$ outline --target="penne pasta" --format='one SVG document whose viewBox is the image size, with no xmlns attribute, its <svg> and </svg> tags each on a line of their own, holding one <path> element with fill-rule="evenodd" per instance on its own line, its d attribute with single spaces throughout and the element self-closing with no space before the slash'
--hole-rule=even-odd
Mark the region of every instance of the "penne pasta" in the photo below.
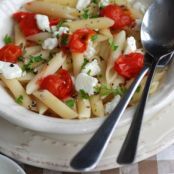
<svg viewBox="0 0 174 174">
<path fill-rule="evenodd" d="M 72 57 L 73 67 L 73 71 L 75 76 L 79 74 L 81 70 L 84 60 L 84 55 L 79 53 L 72 53 Z"/>
<path fill-rule="evenodd" d="M 33 35 L 27 37 L 26 39 L 30 41 L 36 42 L 36 43 L 40 44 L 46 39 L 51 37 L 51 33 L 46 32 L 43 32 Z"/>
<path fill-rule="evenodd" d="M 48 65 L 45 65 L 39 74 L 36 75 L 27 85 L 26 90 L 27 94 L 31 94 L 35 91 L 39 89 L 39 80 L 51 74 L 54 74 L 63 64 L 65 60 L 65 56 L 60 52 L 61 53 L 57 53 L 49 62 Z"/>
<path fill-rule="evenodd" d="M 78 114 L 74 111 L 71 109 L 65 104 L 48 91 L 46 90 L 42 91 L 37 91 L 32 94 L 41 101 L 49 108 L 56 113 L 56 114 L 65 119 L 73 119 L 78 117 Z"/>
<path fill-rule="evenodd" d="M 91 110 L 90 101 L 88 99 L 84 99 L 78 98 L 77 100 L 77 104 L 78 116 L 79 114 L 78 118 L 81 119 L 86 119 L 91 117 Z"/>
<path fill-rule="evenodd" d="M 72 32 L 78 29 L 82 28 L 86 28 L 95 29 L 93 30 L 98 29 L 102 29 L 111 27 L 114 23 L 115 22 L 111 19 L 106 17 L 100 17 L 98 18 L 89 19 L 74 21 L 68 22 L 67 21 L 64 25 L 69 27 Z"/>
<path fill-rule="evenodd" d="M 45 114 L 48 109 L 48 107 L 44 104 L 43 103 L 43 102 L 37 99 L 36 102 L 37 100 L 37 105 L 38 113 L 43 115 L 44 114 Z"/>
<path fill-rule="evenodd" d="M 21 83 L 16 79 L 9 80 L 4 78 L 3 76 L 0 76 L 1 79 L 5 84 L 8 88 L 15 98 L 17 100 L 20 96 L 21 98 L 21 102 L 20 104 L 26 108 L 29 109 L 31 109 L 32 103 L 32 99 L 27 95 L 25 90 Z"/>
<path fill-rule="evenodd" d="M 71 7 L 75 7 L 77 2 L 77 0 L 38 0 L 40 1 L 52 3 L 56 3 L 57 4 Z"/>
<path fill-rule="evenodd" d="M 57 18 L 57 17 L 61 18 L 76 19 L 79 17 L 79 12 L 75 8 L 67 7 L 57 4 L 47 2 L 39 1 L 34 1 L 27 3 L 25 6 L 26 9 L 33 12 L 38 13 L 44 14 L 50 16 Z"/>
<path fill-rule="evenodd" d="M 99 117 L 104 116 L 104 106 L 102 101 L 99 95 L 94 95 L 90 97 L 90 103 L 93 115 Z"/>
<path fill-rule="evenodd" d="M 26 73 L 26 74 L 16 80 L 20 80 L 18 81 L 22 83 L 27 83 L 33 79 L 34 78 L 34 74 L 32 73 Z"/>
<path fill-rule="evenodd" d="M 24 47 L 26 44 L 26 40 L 23 34 L 20 29 L 18 24 L 15 24 L 14 29 L 14 41 L 16 45 L 22 45 Z"/>
<path fill-rule="evenodd" d="M 24 57 L 28 57 L 41 51 L 42 48 L 39 46 L 33 46 L 29 47 L 26 47 L 24 53 Z"/>
</svg>

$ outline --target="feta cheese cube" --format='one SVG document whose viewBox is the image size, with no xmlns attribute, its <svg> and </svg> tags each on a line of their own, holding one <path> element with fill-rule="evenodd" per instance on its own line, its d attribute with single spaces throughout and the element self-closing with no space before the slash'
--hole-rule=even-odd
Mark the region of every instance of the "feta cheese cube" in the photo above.
<svg viewBox="0 0 174 174">
<path fill-rule="evenodd" d="M 37 14 L 36 17 L 35 15 L 37 25 L 40 30 L 45 31 L 50 31 L 50 24 L 48 16 L 44 15 Z"/>
<path fill-rule="evenodd" d="M 42 45 L 42 48 L 47 50 L 51 50 L 57 47 L 58 46 L 58 42 L 57 38 L 49 38 L 45 40 Z"/>
<path fill-rule="evenodd" d="M 102 6 L 106 6 L 110 4 L 110 0 L 100 0 L 100 5 Z"/>
<path fill-rule="evenodd" d="M 88 95 L 93 95 L 95 91 L 94 87 L 98 84 L 98 80 L 95 78 L 90 76 L 85 73 L 81 73 L 79 74 L 78 74 L 75 80 L 75 87 L 76 91 L 84 90 L 87 94 L 88 92 Z"/>
<path fill-rule="evenodd" d="M 96 51 L 94 47 L 93 48 L 93 43 L 90 39 L 88 42 L 87 49 L 84 53 L 84 57 L 85 56 L 89 59 L 93 57 L 95 55 Z"/>
<path fill-rule="evenodd" d="M 121 98 L 121 97 L 117 95 L 118 96 L 114 96 L 116 97 L 110 102 L 106 103 L 105 108 L 105 112 L 106 114 L 110 114 L 114 109 L 119 102 Z"/>
<path fill-rule="evenodd" d="M 53 36 L 56 37 L 57 35 L 62 36 L 60 35 L 65 34 L 69 32 L 69 28 L 67 27 L 60 27 L 59 29 L 53 32 Z"/>
<path fill-rule="evenodd" d="M 77 2 L 76 9 L 80 10 L 80 11 L 84 9 L 85 8 L 90 4 L 91 0 L 78 0 Z"/>
<path fill-rule="evenodd" d="M 91 62 L 86 64 L 86 65 L 82 71 L 82 73 L 86 73 L 91 76 L 95 76 L 99 74 L 101 71 L 100 67 L 96 59 Z"/>
<path fill-rule="evenodd" d="M 22 70 L 19 66 L 19 65 L 7 62 L 0 61 L 0 73 L 7 79 L 12 79 L 22 77 L 23 72 L 22 71 Z"/>
<path fill-rule="evenodd" d="M 132 36 L 130 37 L 128 37 L 126 41 L 126 46 L 124 52 L 124 54 L 129 54 L 136 51 L 137 49 L 136 45 L 136 41 L 134 37 Z"/>
</svg>

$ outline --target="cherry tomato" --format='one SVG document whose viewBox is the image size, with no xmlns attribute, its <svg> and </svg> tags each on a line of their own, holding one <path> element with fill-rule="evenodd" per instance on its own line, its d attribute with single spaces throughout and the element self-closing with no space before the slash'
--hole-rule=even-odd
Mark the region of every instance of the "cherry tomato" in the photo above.
<svg viewBox="0 0 174 174">
<path fill-rule="evenodd" d="M 3 61 L 7 62 L 16 63 L 19 57 L 22 56 L 22 51 L 20 47 L 13 44 L 9 44 L 0 49 L 0 60 Z"/>
<path fill-rule="evenodd" d="M 140 53 L 130 53 L 132 54 L 124 55 L 121 56 L 116 60 L 115 65 L 114 67 L 118 74 L 126 78 L 127 79 L 128 79 L 136 77 L 142 68 L 144 64 L 144 55 Z"/>
<path fill-rule="evenodd" d="M 57 74 L 51 75 L 50 75 L 46 77 L 42 80 L 40 85 L 40 89 L 45 89 L 49 91 L 54 95 L 60 99 L 64 99 L 72 95 L 73 89 L 73 85 L 72 80 L 70 75 L 67 70 L 61 69 Z"/>
<path fill-rule="evenodd" d="M 24 35 L 27 36 L 33 35 L 38 33 L 42 31 L 37 27 L 36 18 L 35 20 L 35 15 L 34 13 L 24 12 L 18 12 L 13 15 L 13 16 L 15 20 L 19 23 L 19 26 Z"/>
<path fill-rule="evenodd" d="M 50 23 L 50 26 L 53 26 L 58 24 L 60 20 L 59 18 L 54 18 L 56 19 L 49 19 Z"/>
<path fill-rule="evenodd" d="M 71 52 L 80 53 L 84 52 L 87 48 L 87 44 L 88 40 L 96 33 L 93 30 L 89 29 L 79 29 L 77 30 L 72 34 L 69 45 L 70 49 Z"/>
<path fill-rule="evenodd" d="M 28 36 L 36 34 L 42 31 L 38 28 L 35 17 L 36 14 L 35 13 L 23 12 L 18 12 L 14 14 L 13 17 L 19 24 L 21 30 L 25 36 Z M 57 25 L 60 20 L 58 19 L 60 18 L 53 18 L 55 19 L 50 18 L 49 20 L 50 22 L 50 26 Z"/>
<path fill-rule="evenodd" d="M 131 14 L 128 10 L 124 9 L 121 7 L 115 4 L 111 4 L 105 7 L 100 11 L 100 15 L 103 16 L 109 17 L 110 18 L 114 20 L 115 22 L 113 26 L 110 28 L 115 29 L 122 29 L 126 27 L 131 26 L 134 22 L 133 18 L 132 18 Z"/>
</svg>

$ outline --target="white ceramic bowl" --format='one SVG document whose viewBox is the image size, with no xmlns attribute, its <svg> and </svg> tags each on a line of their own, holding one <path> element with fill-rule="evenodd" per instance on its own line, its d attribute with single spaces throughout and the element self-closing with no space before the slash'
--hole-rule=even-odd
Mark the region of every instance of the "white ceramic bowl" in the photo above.
<svg viewBox="0 0 174 174">
<path fill-rule="evenodd" d="M 10 159 L 2 155 L 0 155 L 0 172 L 3 174 L 26 174 L 22 168 L 20 166 Z"/>
<path fill-rule="evenodd" d="M 0 116 L 15 124 L 20 126 L 37 131 L 50 133 L 69 134 L 78 134 L 89 133 L 94 131 L 100 126 L 104 119 L 105 118 L 99 118 L 84 120 L 68 120 L 58 119 L 40 115 L 33 112 L 29 111 L 22 107 L 16 104 L 10 95 L 0 86 Z M 147 106 L 145 114 L 145 118 L 148 119 L 154 114 L 158 112 L 158 111 L 166 106 L 173 100 L 174 94 L 174 88 L 173 90 L 174 83 L 174 79 L 171 74 L 174 74 L 173 63 L 170 67 L 166 78 L 163 82 L 159 91 L 152 97 L 150 99 Z M 25 0 L 1 0 L 0 5 L 0 44 L 0 48 L 3 44 L 2 39 L 6 33 L 11 33 L 12 25 L 13 23 L 10 17 L 13 13 L 19 9 L 22 4 L 28 2 Z M 134 108 L 128 108 L 124 114 L 123 118 L 118 126 L 123 126 L 129 122 Z M 141 0 L 144 5 L 148 6 L 151 0 Z"/>
</svg>

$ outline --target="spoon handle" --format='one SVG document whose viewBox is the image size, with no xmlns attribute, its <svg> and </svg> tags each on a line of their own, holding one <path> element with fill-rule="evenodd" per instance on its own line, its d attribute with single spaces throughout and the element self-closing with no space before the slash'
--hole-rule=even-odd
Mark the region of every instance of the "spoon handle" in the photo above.
<svg viewBox="0 0 174 174">
<path fill-rule="evenodd" d="M 119 103 L 112 113 L 109 115 L 101 126 L 93 136 L 87 143 L 76 155 L 72 160 L 70 166 L 76 170 L 83 171 L 88 171 L 96 167 L 96 166 L 98 162 L 102 156 L 113 133 L 123 113 L 131 99 L 136 90 L 140 83 L 143 78 L 148 71 L 150 67 L 145 65 L 144 67 L 131 86 L 125 95 L 124 95 Z"/>
<path fill-rule="evenodd" d="M 128 164 L 133 162 L 135 157 L 137 147 L 140 131 L 144 113 L 144 111 L 148 95 L 151 83 L 156 69 L 158 62 L 159 61 L 154 61 L 154 62 L 151 67 L 150 70 L 147 81 L 146 82 L 141 99 L 138 105 L 134 115 L 133 118 L 131 125 L 128 131 L 128 133 L 125 139 L 118 157 L 116 161 L 120 164 Z"/>
</svg>

